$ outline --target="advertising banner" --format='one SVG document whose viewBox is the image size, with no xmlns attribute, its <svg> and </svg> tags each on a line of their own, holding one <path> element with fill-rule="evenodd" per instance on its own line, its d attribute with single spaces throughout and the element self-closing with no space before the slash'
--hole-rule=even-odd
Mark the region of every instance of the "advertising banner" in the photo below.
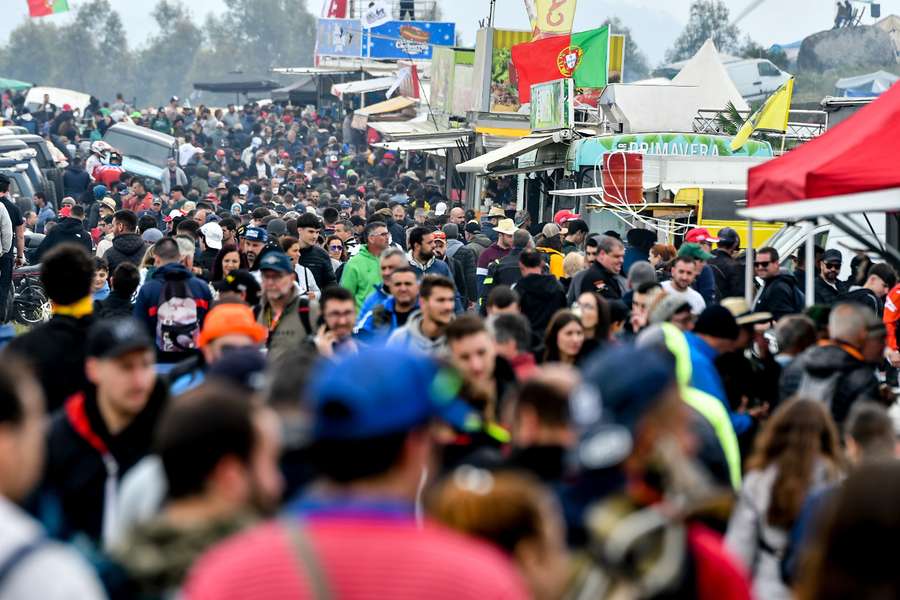
<svg viewBox="0 0 900 600">
<path fill-rule="evenodd" d="M 319 19 L 317 25 L 317 36 L 316 55 L 321 56 L 362 57 L 362 40 L 361 21 L 353 19 Z"/>
<path fill-rule="evenodd" d="M 609 37 L 608 81 L 608 83 L 622 83 L 624 74 L 624 56 L 625 36 L 612 34 Z"/>
<path fill-rule="evenodd" d="M 342 18 L 340 19 L 347 18 L 348 0 L 328 0 L 328 4 L 326 5 L 322 16 L 328 18 Z"/>
<path fill-rule="evenodd" d="M 578 0 L 536 0 L 535 4 L 536 16 L 536 21 L 533 25 L 533 33 L 534 39 L 540 39 L 547 36 L 558 35 L 567 35 L 571 33 Z"/>
<path fill-rule="evenodd" d="M 520 106 L 517 82 L 515 78 L 515 69 L 512 64 L 511 51 L 512 46 L 531 40 L 532 32 L 492 29 L 493 37 L 491 49 L 490 112 L 517 112 Z"/>
<path fill-rule="evenodd" d="M 450 22 L 391 21 L 364 31 L 364 57 L 379 59 L 431 60 L 433 46 L 453 46 L 455 42 L 455 24 Z"/>
<path fill-rule="evenodd" d="M 532 132 L 561 130 L 574 127 L 574 82 L 569 78 L 531 85 L 530 123 Z"/>
</svg>

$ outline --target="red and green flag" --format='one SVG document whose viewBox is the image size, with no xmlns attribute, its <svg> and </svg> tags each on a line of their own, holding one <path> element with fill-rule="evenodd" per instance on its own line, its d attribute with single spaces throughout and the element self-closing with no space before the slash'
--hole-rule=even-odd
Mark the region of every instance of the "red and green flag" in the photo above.
<svg viewBox="0 0 900 600">
<path fill-rule="evenodd" d="M 519 93 L 519 100 L 522 104 L 530 102 L 530 89 L 531 85 L 563 78 L 573 78 L 575 87 L 586 88 L 598 88 L 607 86 L 607 80 L 609 45 L 609 25 L 598 29 L 567 35 L 555 36 L 512 46 L 512 61 L 516 69 Z"/>
<path fill-rule="evenodd" d="M 30 17 L 40 17 L 58 13 L 67 12 L 69 9 L 68 0 L 28 0 L 29 10 Z"/>
</svg>

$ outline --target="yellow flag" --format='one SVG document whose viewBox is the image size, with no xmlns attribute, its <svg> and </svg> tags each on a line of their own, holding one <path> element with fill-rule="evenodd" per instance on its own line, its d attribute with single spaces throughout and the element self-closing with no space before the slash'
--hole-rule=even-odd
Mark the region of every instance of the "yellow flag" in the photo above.
<svg viewBox="0 0 900 600">
<path fill-rule="evenodd" d="M 609 37 L 609 50 L 608 83 L 621 83 L 623 75 L 625 35 L 615 35 L 611 34 Z"/>
<path fill-rule="evenodd" d="M 786 132 L 793 90 L 794 79 L 791 78 L 769 97 L 759 110 L 749 117 L 744 123 L 731 142 L 731 150 L 736 150 L 743 147 L 754 131 L 761 130 L 777 131 L 782 133 Z"/>
<path fill-rule="evenodd" d="M 572 30 L 576 8 L 577 0 L 535 0 L 536 21 L 533 28 L 534 39 L 559 35 L 569 35 Z"/>
</svg>

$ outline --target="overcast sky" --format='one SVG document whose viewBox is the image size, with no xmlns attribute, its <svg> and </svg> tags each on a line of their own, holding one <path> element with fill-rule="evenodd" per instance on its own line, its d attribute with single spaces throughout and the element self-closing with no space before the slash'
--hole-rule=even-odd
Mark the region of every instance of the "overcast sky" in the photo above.
<svg viewBox="0 0 900 600">
<path fill-rule="evenodd" d="M 576 17 L 576 29 L 588 29 L 610 15 L 618 15 L 632 30 L 636 40 L 654 65 L 658 63 L 687 20 L 691 0 L 581 0 Z M 816 31 L 830 28 L 834 15 L 834 0 L 768 0 L 740 24 L 740 29 L 765 46 L 796 41 Z M 446 20 L 456 22 L 466 44 L 473 44 L 478 20 L 487 16 L 488 0 L 440 0 Z M 152 31 L 148 26 L 148 17 L 155 0 L 110 0 L 111 5 L 121 13 L 131 41 L 144 40 Z M 527 20 L 523 0 L 497 0 L 496 26 L 527 29 Z M 0 22 L 0 41 L 5 42 L 10 31 L 27 17 L 27 0 L 1 0 L 4 15 Z M 224 10 L 224 0 L 191 0 L 189 4 L 196 19 L 201 22 L 208 12 Z M 881 0 L 882 14 L 900 13 L 900 0 Z M 738 14 L 752 0 L 725 0 L 733 15 Z M 321 9 L 322 0 L 308 0 L 309 7 L 317 15 Z M 63 14 L 44 18 L 64 22 L 68 17 Z M 70 7 L 76 8 L 80 0 L 69 0 Z"/>
</svg>

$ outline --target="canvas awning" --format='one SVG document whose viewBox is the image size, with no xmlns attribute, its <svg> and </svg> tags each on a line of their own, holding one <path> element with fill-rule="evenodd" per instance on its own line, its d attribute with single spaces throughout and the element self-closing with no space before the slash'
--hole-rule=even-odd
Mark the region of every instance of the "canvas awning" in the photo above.
<svg viewBox="0 0 900 600">
<path fill-rule="evenodd" d="M 315 99 L 318 89 L 316 76 L 310 75 L 299 77 L 293 84 L 272 90 L 272 101 L 288 101 L 297 98 L 310 98 Z"/>
<path fill-rule="evenodd" d="M 9 89 L 13 91 L 23 91 L 33 87 L 33 83 L 24 82 L 19 80 L 4 78 L 0 78 L 0 89 L 4 90 Z"/>
<path fill-rule="evenodd" d="M 391 76 L 389 77 L 377 77 L 372 79 L 356 81 L 352 81 L 333 85 L 331 89 L 331 94 L 341 99 L 344 94 L 360 94 L 388 90 L 396 81 L 396 77 Z"/>
<path fill-rule="evenodd" d="M 552 143 L 555 137 L 551 134 L 545 135 L 531 135 L 509 143 L 502 147 L 457 165 L 456 170 L 461 173 L 490 174 L 494 168 L 527 153 Z"/>
<path fill-rule="evenodd" d="M 457 148 L 459 144 L 469 144 L 469 132 L 454 132 L 446 131 L 433 134 L 417 136 L 411 139 L 404 139 L 375 143 L 370 145 L 388 150 L 403 151 L 422 151 L 444 149 L 452 149 Z"/>
<path fill-rule="evenodd" d="M 776 159 L 750 170 L 748 176 L 748 207 L 738 212 L 746 217 L 761 220 L 797 220 L 816 216 L 854 212 L 900 210 L 900 171 L 896 167 L 896 153 L 891 151 L 900 132 L 900 86 L 894 86 L 877 99 L 826 133 Z"/>
<path fill-rule="evenodd" d="M 372 116 L 379 115 L 401 111 L 419 104 L 417 100 L 399 96 L 355 110 L 355 115 Z"/>
<path fill-rule="evenodd" d="M 194 89 L 214 93 L 236 93 L 247 94 L 255 92 L 266 92 L 274 90 L 282 86 L 280 83 L 261 75 L 247 75 L 236 73 L 227 75 L 204 82 L 193 82 Z"/>
</svg>

